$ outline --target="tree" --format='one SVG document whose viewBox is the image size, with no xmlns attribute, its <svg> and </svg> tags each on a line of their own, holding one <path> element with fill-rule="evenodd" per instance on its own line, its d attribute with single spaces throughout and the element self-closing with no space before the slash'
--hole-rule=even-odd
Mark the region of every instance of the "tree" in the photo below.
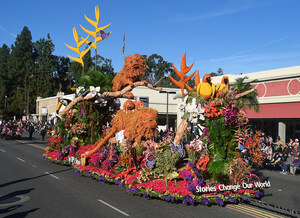
<svg viewBox="0 0 300 218">
<path fill-rule="evenodd" d="M 68 57 L 60 56 L 55 58 L 57 59 L 56 60 L 55 65 L 56 71 L 54 75 L 55 87 L 55 94 L 57 91 L 61 91 L 65 93 L 65 94 L 69 94 L 71 93 L 71 89 L 74 85 L 74 81 L 75 83 L 72 73 L 70 72 L 71 70 L 71 62 L 69 58 Z"/>
<path fill-rule="evenodd" d="M 35 94 L 37 96 L 45 97 L 52 96 L 55 94 L 53 88 L 54 88 L 53 83 L 53 77 L 55 69 L 55 65 L 56 57 L 52 54 L 54 50 L 55 47 L 51 39 L 50 40 L 50 35 L 48 34 L 46 39 L 42 38 L 34 43 L 35 63 L 35 71 L 33 75 L 33 79 L 31 80 L 34 84 L 34 86 L 32 86 L 33 90 L 32 90 Z"/>
<path fill-rule="evenodd" d="M 210 77 L 219 76 L 223 75 L 223 71 L 222 68 L 218 68 L 217 73 L 213 72 L 210 74 L 212 76 Z"/>
<path fill-rule="evenodd" d="M 167 62 L 168 61 L 163 60 L 163 57 L 157 54 L 153 54 L 148 57 L 146 55 L 142 55 L 145 57 L 147 67 L 146 72 L 142 79 L 146 80 L 152 84 L 152 85 L 156 85 L 162 87 L 176 87 L 171 81 L 167 75 L 168 74 L 169 74 L 174 78 L 176 78 L 175 73 L 172 67 L 171 63 Z"/>
<path fill-rule="evenodd" d="M 81 76 L 85 75 L 89 71 L 95 71 L 94 69 L 94 65 L 93 60 L 89 55 L 90 55 L 90 50 L 83 59 L 84 59 L 84 74 L 82 74 L 82 68 L 80 64 L 76 62 L 71 62 L 71 69 L 72 75 L 75 81 L 76 86 L 78 86 Z M 115 75 L 113 66 L 112 65 L 112 61 L 99 55 L 97 55 L 97 69 L 96 71 L 98 71 L 105 75 L 105 78 L 111 80 L 111 83 L 114 76 Z M 85 66 L 89 66 L 89 70 L 86 70 L 88 67 Z"/>
<path fill-rule="evenodd" d="M 99 55 L 97 55 L 97 63 L 100 65 L 97 65 L 97 70 L 101 72 L 106 75 L 107 74 L 114 74 L 114 69 L 112 65 L 112 60 L 110 59 L 105 58 Z"/>
<path fill-rule="evenodd" d="M 9 95 L 8 90 L 9 85 L 8 72 L 8 59 L 10 54 L 10 50 L 8 46 L 6 44 L 2 44 L 4 45 L 0 48 L 0 100 L 0 109 L 2 109 L 2 114 L 5 110 L 5 100 L 6 102 L 5 96 Z"/>
<path fill-rule="evenodd" d="M 21 33 L 17 35 L 16 40 L 14 44 L 11 49 L 11 53 L 8 60 L 8 65 L 9 69 L 8 74 L 8 78 L 11 82 L 10 83 L 9 90 L 10 96 L 9 94 L 8 100 L 11 105 L 21 105 L 25 110 L 29 115 L 29 111 L 27 109 L 26 104 L 29 99 L 27 99 L 27 92 L 29 89 L 29 77 L 33 72 L 33 46 L 31 33 L 29 29 L 25 26 L 21 32 Z M 22 89 L 23 98 L 17 98 L 14 96 L 17 92 L 17 88 Z M 17 115 L 21 115 L 20 111 L 16 111 Z"/>
</svg>

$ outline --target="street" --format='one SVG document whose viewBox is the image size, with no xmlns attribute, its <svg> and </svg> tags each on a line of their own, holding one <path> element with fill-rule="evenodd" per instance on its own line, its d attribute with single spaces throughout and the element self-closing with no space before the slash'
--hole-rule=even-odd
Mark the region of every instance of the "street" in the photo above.
<svg viewBox="0 0 300 218">
<path fill-rule="evenodd" d="M 47 145 L 47 141 L 43 142 L 39 134 L 35 132 L 32 140 L 28 140 L 28 133 L 24 132 L 21 140 L 6 140 L 0 139 L 0 217 L 7 217 L 122 217 L 218 217 L 279 217 L 280 214 L 276 214 L 265 210 L 240 204 L 223 207 L 217 206 L 187 206 L 183 204 L 173 204 L 165 201 L 154 199 L 145 199 L 139 196 L 135 196 L 118 186 L 100 182 L 86 178 L 77 176 L 72 170 L 72 167 L 69 167 L 51 163 L 42 159 L 43 150 Z M 267 180 L 271 181 L 271 188 L 265 190 L 266 196 L 261 200 L 285 207 L 300 210 L 300 193 L 299 184 L 300 181 L 299 170 L 295 176 L 283 175 L 276 171 L 264 171 L 258 172 Z"/>
</svg>

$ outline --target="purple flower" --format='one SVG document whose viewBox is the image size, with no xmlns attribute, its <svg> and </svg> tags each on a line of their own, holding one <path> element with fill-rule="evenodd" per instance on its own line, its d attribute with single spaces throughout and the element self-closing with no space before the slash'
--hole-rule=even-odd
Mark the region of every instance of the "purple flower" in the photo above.
<svg viewBox="0 0 300 218">
<path fill-rule="evenodd" d="M 130 192 L 132 190 L 129 188 L 127 188 L 127 192 Z"/>
<path fill-rule="evenodd" d="M 222 205 L 223 207 L 224 203 L 223 200 L 219 197 L 216 198 L 216 199 L 221 207 Z"/>
<path fill-rule="evenodd" d="M 148 193 L 146 191 L 145 194 L 144 193 L 143 198 L 147 198 L 148 197 Z"/>
<path fill-rule="evenodd" d="M 169 202 L 171 200 L 171 196 L 169 196 L 165 199 Z"/>
<path fill-rule="evenodd" d="M 195 205 L 195 201 L 191 196 L 189 201 L 191 205 Z"/>
<path fill-rule="evenodd" d="M 188 197 L 187 199 L 186 197 L 182 202 L 183 204 L 187 204 L 189 201 Z"/>
<path fill-rule="evenodd" d="M 264 193 L 262 192 L 260 192 L 260 196 L 263 197 L 264 195 Z"/>
<path fill-rule="evenodd" d="M 163 200 L 165 200 L 165 196 L 163 194 L 161 198 Z"/>
<path fill-rule="evenodd" d="M 207 205 L 209 204 L 209 202 L 207 198 L 203 197 L 201 199 L 204 204 Z"/>
<path fill-rule="evenodd" d="M 119 185 L 118 184 L 121 182 L 119 180 L 115 180 L 115 184 Z"/>
<path fill-rule="evenodd" d="M 188 180 L 192 180 L 192 178 L 191 173 L 189 176 L 188 174 L 185 178 Z"/>
<path fill-rule="evenodd" d="M 202 138 L 203 140 L 206 136 L 207 137 L 209 141 L 209 132 L 207 127 L 205 127 L 203 131 Z"/>
<path fill-rule="evenodd" d="M 120 187 L 122 187 L 123 188 L 125 184 L 124 180 L 120 185 Z"/>
<path fill-rule="evenodd" d="M 140 190 L 137 188 L 135 188 L 131 191 L 135 194 Z"/>
<path fill-rule="evenodd" d="M 260 192 L 258 191 L 256 192 L 255 193 L 256 198 L 260 198 Z"/>
<path fill-rule="evenodd" d="M 236 108 L 232 108 L 228 106 L 223 110 L 224 118 L 224 123 L 227 127 L 227 125 L 231 125 L 235 123 L 238 123 L 237 109 Z"/>
<path fill-rule="evenodd" d="M 198 186 L 204 186 L 205 185 L 204 182 L 204 178 L 200 178 L 199 180 L 198 178 Z"/>
</svg>

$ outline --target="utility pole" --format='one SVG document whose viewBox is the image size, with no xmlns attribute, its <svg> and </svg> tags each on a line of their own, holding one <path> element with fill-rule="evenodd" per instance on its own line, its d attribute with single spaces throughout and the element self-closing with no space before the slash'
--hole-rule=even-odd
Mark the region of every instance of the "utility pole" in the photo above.
<svg viewBox="0 0 300 218">
<path fill-rule="evenodd" d="M 165 91 L 161 90 L 163 91 L 159 91 L 159 93 L 166 93 L 167 95 L 167 104 L 166 119 L 166 130 L 170 129 L 169 128 L 169 123 L 168 110 L 169 98 L 169 94 L 175 94 L 177 93 L 173 91 L 172 93 L 172 91 L 168 92 L 169 91 Z"/>
</svg>

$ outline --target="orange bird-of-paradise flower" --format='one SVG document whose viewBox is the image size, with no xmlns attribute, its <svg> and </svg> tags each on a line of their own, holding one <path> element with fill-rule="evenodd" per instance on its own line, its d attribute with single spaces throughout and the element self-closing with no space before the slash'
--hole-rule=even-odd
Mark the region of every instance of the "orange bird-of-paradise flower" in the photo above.
<svg viewBox="0 0 300 218">
<path fill-rule="evenodd" d="M 181 89 L 183 97 L 184 96 L 185 96 L 184 90 L 185 86 L 189 92 L 195 91 L 194 90 L 194 89 L 190 87 L 190 86 L 186 84 L 195 74 L 198 71 L 196 71 L 189 76 L 186 75 L 191 69 L 193 67 L 194 63 L 190 66 L 186 66 L 186 52 L 183 56 L 182 54 L 181 67 L 181 71 L 178 71 L 176 67 L 175 67 L 173 63 L 171 63 L 172 66 L 176 74 L 180 79 L 180 81 L 178 81 L 173 78 L 169 75 L 168 75 L 171 80 L 175 85 Z M 199 80 L 200 82 L 200 79 Z"/>
</svg>

